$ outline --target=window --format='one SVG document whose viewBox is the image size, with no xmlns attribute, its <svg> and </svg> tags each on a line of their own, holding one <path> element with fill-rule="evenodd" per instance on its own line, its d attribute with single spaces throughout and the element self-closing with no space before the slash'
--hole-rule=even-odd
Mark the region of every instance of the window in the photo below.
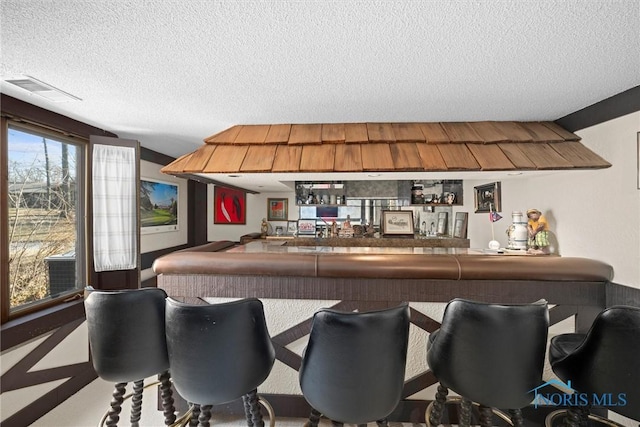
<svg viewBox="0 0 640 427">
<path fill-rule="evenodd" d="M 33 307 L 67 298 L 86 284 L 85 241 L 84 165 L 86 144 L 47 130 L 17 123 L 9 122 L 7 135 L 7 166 L 8 224 L 8 290 L 3 290 L 9 301 L 9 318 L 21 312 L 32 311 Z"/>
</svg>

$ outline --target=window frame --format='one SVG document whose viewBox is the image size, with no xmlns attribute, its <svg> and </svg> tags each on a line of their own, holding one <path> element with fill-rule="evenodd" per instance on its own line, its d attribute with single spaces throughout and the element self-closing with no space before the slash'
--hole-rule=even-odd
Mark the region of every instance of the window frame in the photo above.
<svg viewBox="0 0 640 427">
<path fill-rule="evenodd" d="M 88 141 L 82 138 L 71 138 L 60 131 L 57 132 L 48 128 L 2 117 L 2 168 L 7 170 L 9 161 L 8 152 L 8 133 L 10 128 L 39 135 L 75 145 L 80 153 L 82 163 L 77 171 L 78 185 L 77 193 L 81 217 L 81 224 L 76 229 L 77 234 L 76 238 L 79 245 L 81 260 L 77 263 L 81 265 L 78 277 L 86 283 L 88 275 L 87 249 L 87 226 L 86 222 L 87 212 L 86 196 L 87 170 L 86 163 L 88 147 Z M 8 262 L 9 256 L 8 237 L 8 197 L 4 197 L 1 218 L 3 231 L 2 252 L 2 301 L 1 305 L 2 315 L 2 323 L 67 302 L 78 298 L 82 293 L 81 289 L 65 293 L 57 297 L 39 301 L 11 310 L 9 296 L 9 273 Z M 2 187 L 4 191 L 8 191 L 8 169 L 2 176 Z"/>
<path fill-rule="evenodd" d="M 71 138 L 66 134 L 36 125 L 15 120 L 8 119 L 3 125 L 2 129 L 6 142 L 6 156 L 3 162 L 3 167 L 8 168 L 9 157 L 8 152 L 8 132 L 12 129 L 65 143 L 77 147 L 80 164 L 76 164 L 76 190 L 77 204 L 79 209 L 76 215 L 77 220 L 76 229 L 76 267 L 78 265 L 77 278 L 80 283 L 88 283 L 87 222 L 88 207 L 86 198 L 87 176 L 87 157 L 89 141 L 83 138 Z M 81 288 L 65 292 L 58 296 L 37 301 L 12 309 L 10 305 L 9 294 L 9 278 L 8 259 L 10 252 L 8 246 L 8 239 L 3 239 L 4 249 L 7 253 L 7 262 L 4 266 L 2 286 L 3 295 L 2 302 L 2 316 L 3 322 L 51 307 L 67 301 L 72 301 L 81 297 L 83 290 Z M 7 228 L 7 234 L 2 234 L 8 237 L 8 204 L 1 219 Z M 2 185 L 3 190 L 8 191 L 8 181 Z M 4 175 L 8 176 L 8 169 Z"/>
</svg>

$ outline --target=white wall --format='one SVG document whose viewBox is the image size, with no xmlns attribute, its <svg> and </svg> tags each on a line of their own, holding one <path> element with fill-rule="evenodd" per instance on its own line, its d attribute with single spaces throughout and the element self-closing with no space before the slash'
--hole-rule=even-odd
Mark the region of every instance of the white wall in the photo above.
<svg viewBox="0 0 640 427">
<path fill-rule="evenodd" d="M 638 133 L 640 129 L 640 111 L 577 132 L 584 144 L 612 164 L 611 168 L 582 171 L 562 171 L 535 177 L 507 179 L 502 181 L 502 219 L 494 224 L 496 238 L 504 247 L 507 242 L 505 231 L 511 222 L 511 211 L 516 210 L 525 211 L 529 208 L 538 208 L 546 216 L 557 239 L 557 252 L 563 256 L 585 257 L 603 261 L 613 266 L 615 282 L 640 289 L 640 192 L 638 188 Z M 491 238 L 491 227 L 487 214 L 473 214 L 473 186 L 488 183 L 484 181 L 465 181 L 465 210 L 470 211 L 469 234 L 472 247 L 485 247 Z"/>
<path fill-rule="evenodd" d="M 288 216 L 289 220 L 298 220 L 298 209 L 295 203 L 295 194 L 293 191 L 286 193 L 272 193 L 246 194 L 246 225 L 213 224 L 213 203 L 214 185 L 209 185 L 207 189 L 207 241 L 213 241 L 224 240 L 239 241 L 240 236 L 253 232 L 260 232 L 262 219 L 267 217 L 267 202 L 268 198 L 288 198 Z M 270 222 L 273 228 L 280 225 L 286 230 L 287 222 Z"/>
</svg>

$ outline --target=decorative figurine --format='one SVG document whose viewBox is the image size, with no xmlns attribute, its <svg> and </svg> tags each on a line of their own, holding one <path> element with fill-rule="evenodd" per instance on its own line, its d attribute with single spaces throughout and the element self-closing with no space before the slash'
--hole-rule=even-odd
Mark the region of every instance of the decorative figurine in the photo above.
<svg viewBox="0 0 640 427">
<path fill-rule="evenodd" d="M 265 238 L 268 232 L 268 224 L 265 217 L 264 219 L 263 217 L 261 224 L 261 237 L 264 238 Z"/>
<path fill-rule="evenodd" d="M 546 219 L 538 209 L 529 209 L 527 212 L 528 221 L 527 225 L 528 233 L 528 252 L 536 254 L 550 254 L 549 230 L 548 223 Z"/>
</svg>

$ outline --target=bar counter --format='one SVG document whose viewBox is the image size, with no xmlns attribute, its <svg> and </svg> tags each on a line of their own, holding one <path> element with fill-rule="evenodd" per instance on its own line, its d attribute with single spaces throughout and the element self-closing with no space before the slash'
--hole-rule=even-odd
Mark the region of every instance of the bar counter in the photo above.
<svg viewBox="0 0 640 427">
<path fill-rule="evenodd" d="M 410 303 L 412 325 L 403 400 L 390 419 L 395 421 L 422 422 L 426 405 L 433 398 L 435 379 L 426 365 L 426 341 L 428 334 L 439 327 L 445 303 L 456 297 L 499 303 L 527 303 L 546 298 L 550 305 L 550 324 L 568 320 L 559 326 L 585 332 L 605 305 L 605 286 L 614 277 L 611 266 L 596 260 L 548 255 L 527 255 L 517 251 L 503 254 L 486 253 L 482 250 L 467 248 L 290 246 L 282 240 L 256 241 L 229 248 L 222 242 L 212 244 L 216 251 L 199 248 L 177 252 L 158 258 L 154 264 L 158 285 L 171 296 L 187 301 L 210 303 L 254 296 L 262 299 L 277 358 L 273 373 L 259 389 L 273 405 L 278 415 L 290 417 L 306 417 L 308 408 L 299 390 L 297 373 L 313 313 L 321 307 L 363 311 L 393 306 L 405 301 Z"/>
</svg>

